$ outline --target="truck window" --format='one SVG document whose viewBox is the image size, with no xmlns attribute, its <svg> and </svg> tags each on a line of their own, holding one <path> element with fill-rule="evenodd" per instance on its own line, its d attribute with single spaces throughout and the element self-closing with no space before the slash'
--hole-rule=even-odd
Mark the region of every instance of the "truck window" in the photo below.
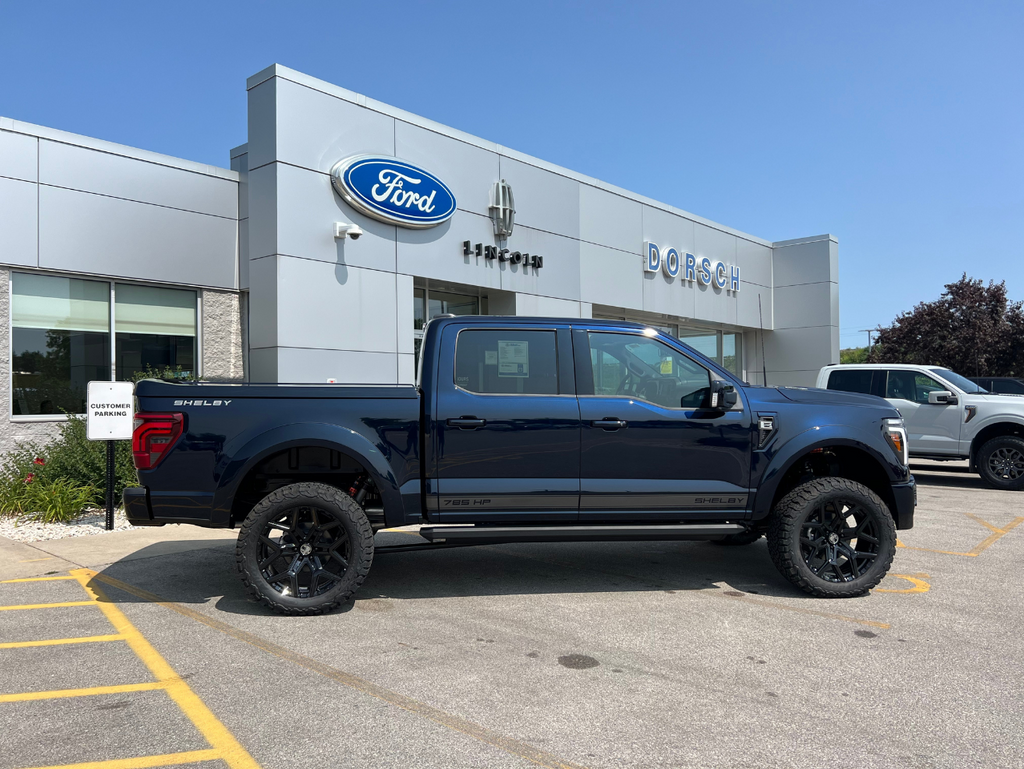
<svg viewBox="0 0 1024 769">
<path fill-rule="evenodd" d="M 1003 380 L 994 380 L 990 383 L 995 387 L 985 388 L 995 392 L 1013 394 L 1024 394 L 1024 383 L 1014 379 L 1007 379 Z"/>
<path fill-rule="evenodd" d="M 460 332 L 457 339 L 455 359 L 455 384 L 464 390 L 482 394 L 513 394 L 558 395 L 556 335 L 554 331 L 466 329 Z"/>
<path fill-rule="evenodd" d="M 636 398 L 662 407 L 695 409 L 703 406 L 710 388 L 710 372 L 681 353 L 657 340 L 633 334 L 590 332 L 589 336 L 595 395 L 610 396 L 622 395 Z"/>
<path fill-rule="evenodd" d="M 872 382 L 874 371 L 870 369 L 839 369 L 831 371 L 827 383 L 827 389 L 841 391 L 868 394 L 877 394 L 872 386 Z"/>
<path fill-rule="evenodd" d="M 923 404 L 928 404 L 928 393 L 934 391 L 944 391 L 948 388 L 928 376 L 914 371 L 902 370 L 889 370 L 887 373 L 886 398 L 901 399 Z"/>
</svg>

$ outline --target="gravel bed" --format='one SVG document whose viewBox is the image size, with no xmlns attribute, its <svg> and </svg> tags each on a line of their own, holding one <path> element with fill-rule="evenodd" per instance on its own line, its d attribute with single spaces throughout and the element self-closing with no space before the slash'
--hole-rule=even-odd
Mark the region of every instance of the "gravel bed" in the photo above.
<svg viewBox="0 0 1024 769">
<path fill-rule="evenodd" d="M 26 518 L 10 517 L 0 517 L 0 536 L 23 542 L 34 542 L 108 533 L 105 528 L 105 510 L 87 510 L 81 516 L 67 523 L 40 523 Z M 137 528 L 129 524 L 123 510 L 117 510 L 115 514 L 115 531 L 119 531 Z"/>
</svg>

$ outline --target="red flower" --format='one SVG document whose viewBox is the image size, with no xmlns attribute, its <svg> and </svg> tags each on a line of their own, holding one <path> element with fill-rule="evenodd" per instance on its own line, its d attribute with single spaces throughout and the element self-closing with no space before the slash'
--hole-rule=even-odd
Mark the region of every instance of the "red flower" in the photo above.
<svg viewBox="0 0 1024 769">
<path fill-rule="evenodd" d="M 24 479 L 24 483 L 28 484 L 32 482 L 34 478 L 34 474 L 33 473 L 29 473 Z"/>
<path fill-rule="evenodd" d="M 42 466 L 46 464 L 45 460 L 40 457 L 36 457 L 33 461 L 33 464 L 36 465 Z"/>
</svg>

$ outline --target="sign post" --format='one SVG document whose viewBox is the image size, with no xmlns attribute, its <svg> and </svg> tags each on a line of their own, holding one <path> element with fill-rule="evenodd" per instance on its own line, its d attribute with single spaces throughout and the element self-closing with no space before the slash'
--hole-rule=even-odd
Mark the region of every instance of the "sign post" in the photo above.
<svg viewBox="0 0 1024 769">
<path fill-rule="evenodd" d="M 133 430 L 133 384 L 129 382 L 89 381 L 87 392 L 87 440 L 106 440 L 106 530 L 114 530 L 115 447 L 114 441 L 131 439 Z"/>
</svg>

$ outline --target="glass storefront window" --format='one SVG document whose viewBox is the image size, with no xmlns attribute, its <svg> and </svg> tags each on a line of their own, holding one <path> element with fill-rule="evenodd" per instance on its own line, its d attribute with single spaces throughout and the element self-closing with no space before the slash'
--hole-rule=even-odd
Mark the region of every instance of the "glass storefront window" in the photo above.
<svg viewBox="0 0 1024 769">
<path fill-rule="evenodd" d="M 444 314 L 451 314 L 459 316 L 479 314 L 480 301 L 478 297 L 430 290 L 428 301 L 428 317 L 432 318 Z"/>
<path fill-rule="evenodd" d="M 680 340 L 712 360 L 719 361 L 719 353 L 718 336 L 717 332 L 695 331 L 680 329 L 678 337 Z"/>
<path fill-rule="evenodd" d="M 128 380 L 138 373 L 150 374 L 167 378 L 195 378 L 196 346 L 196 291 L 124 284 L 115 284 L 115 326 L 116 380 Z"/>
<path fill-rule="evenodd" d="M 56 415 L 66 412 L 82 414 L 85 410 L 86 385 L 89 380 L 110 380 L 109 284 L 104 282 L 15 273 L 12 277 L 11 340 L 12 370 L 12 415 Z"/>
<path fill-rule="evenodd" d="M 741 344 L 742 338 L 741 334 L 735 333 L 723 333 L 722 337 L 723 347 L 722 365 L 725 369 L 738 376 L 741 376 Z"/>
<path fill-rule="evenodd" d="M 11 296 L 12 416 L 59 416 L 65 413 L 84 414 L 87 382 L 113 379 L 130 381 L 136 373 L 164 377 L 191 378 L 197 376 L 197 291 L 105 282 L 25 273 L 11 273 Z M 115 303 L 111 308 L 111 289 Z"/>
</svg>

